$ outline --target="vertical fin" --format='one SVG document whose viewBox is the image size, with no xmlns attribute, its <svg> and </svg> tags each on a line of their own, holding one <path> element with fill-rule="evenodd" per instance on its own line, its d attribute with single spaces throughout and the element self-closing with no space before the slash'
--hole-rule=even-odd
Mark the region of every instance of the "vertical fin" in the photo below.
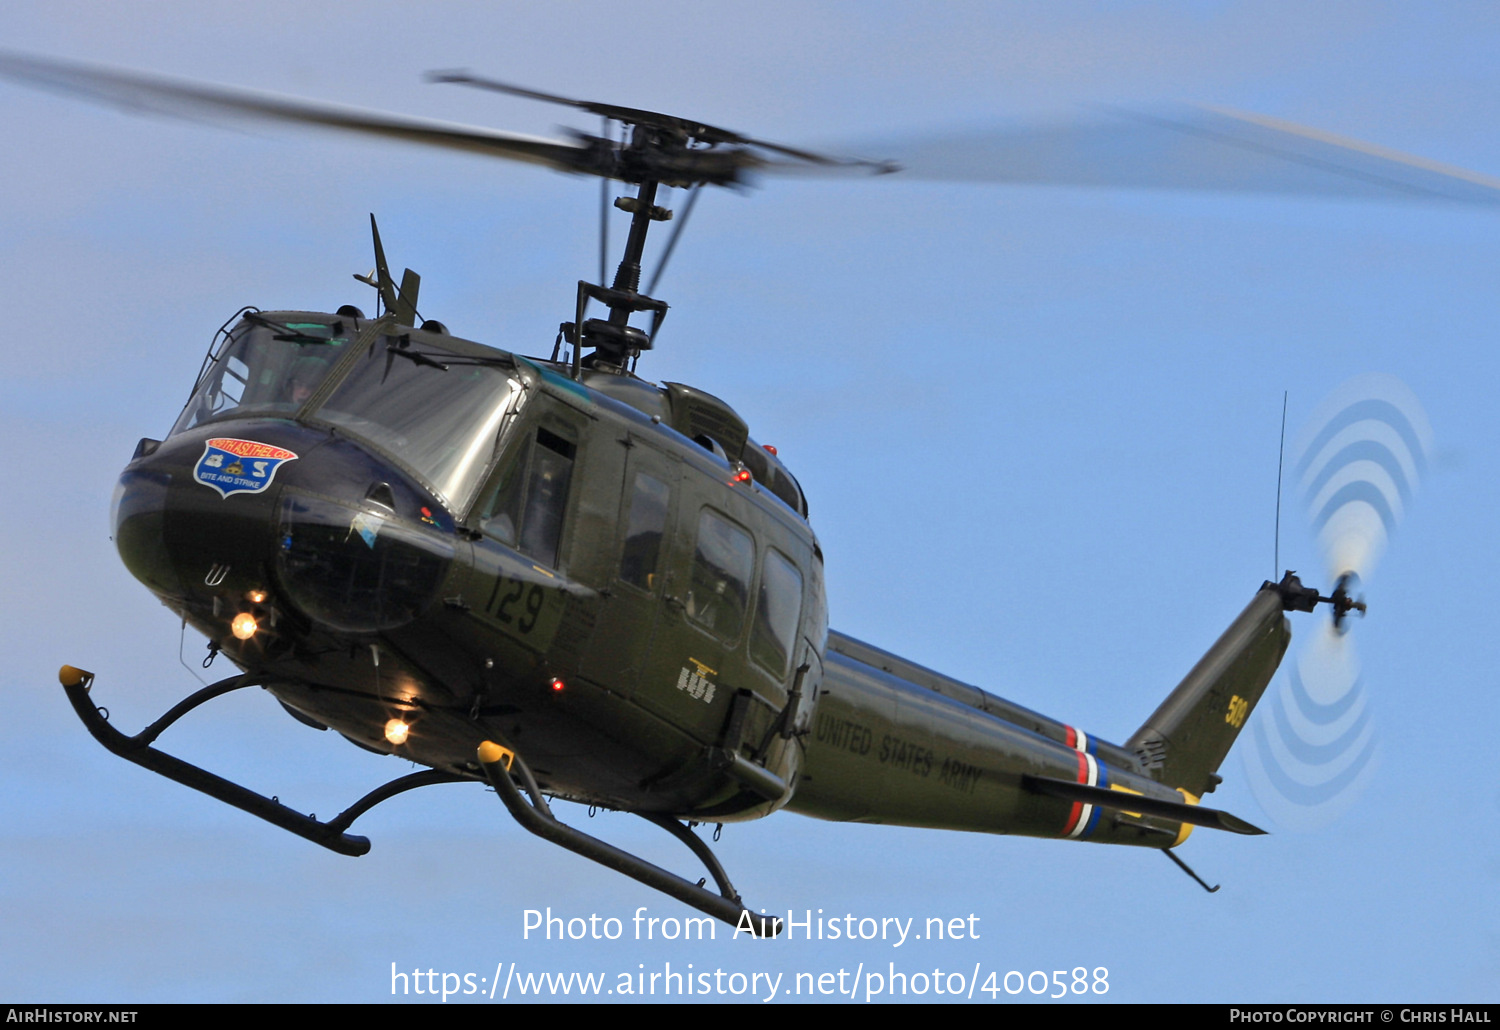
<svg viewBox="0 0 1500 1030">
<path fill-rule="evenodd" d="M 1285 618 L 1283 598 L 1275 584 L 1267 583 L 1212 647 L 1125 745 L 1142 758 L 1150 774 L 1161 782 L 1199 796 L 1213 790 L 1220 779 L 1216 772 L 1275 672 L 1290 641 L 1290 629 Z"/>
</svg>

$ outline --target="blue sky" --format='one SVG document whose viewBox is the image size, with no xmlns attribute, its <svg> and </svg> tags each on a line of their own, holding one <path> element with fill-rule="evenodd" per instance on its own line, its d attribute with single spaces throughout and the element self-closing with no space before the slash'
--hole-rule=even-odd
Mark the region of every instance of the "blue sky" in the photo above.
<svg viewBox="0 0 1500 1030">
<path fill-rule="evenodd" d="M 907 918 L 978 916 L 979 939 L 906 943 L 523 941 L 522 912 L 683 915 L 679 905 L 525 835 L 478 786 L 436 787 L 389 803 L 360 822 L 375 848 L 357 861 L 332 855 L 109 756 L 86 736 L 54 682 L 62 661 L 97 671 L 96 695 L 124 728 L 141 726 L 198 684 L 178 660 L 178 626 L 115 558 L 106 523 L 111 487 L 139 436 L 162 436 L 177 414 L 213 330 L 241 305 L 322 309 L 373 302 L 349 274 L 370 269 L 367 214 L 377 213 L 391 262 L 423 273 L 423 310 L 469 338 L 541 353 L 571 306 L 572 282 L 595 271 L 596 184 L 535 169 L 280 129 L 250 132 L 138 117 L 0 84 L 0 265 L 11 318 L 3 347 L 0 675 L 14 733 L 0 760 L 0 996 L 20 1000 L 388 1000 L 391 966 L 492 976 L 497 962 L 534 972 L 723 968 L 727 972 L 958 971 L 1109 969 L 1107 1001 L 1495 1001 L 1500 978 L 1500 794 L 1488 773 L 1498 657 L 1485 590 L 1495 582 L 1497 213 L 1479 209 L 1246 196 L 882 182 L 786 182 L 704 198 L 659 292 L 674 308 L 643 374 L 698 385 L 730 400 L 801 478 L 826 555 L 833 626 L 1119 742 L 1137 727 L 1270 574 L 1281 392 L 1289 391 L 1289 436 L 1336 385 L 1361 372 L 1396 375 L 1428 410 L 1436 445 L 1422 489 L 1368 590 L 1372 613 L 1356 630 L 1381 752 L 1370 786 L 1332 826 L 1249 839 L 1199 830 L 1181 854 L 1222 891 L 1210 897 L 1149 851 L 775 818 L 726 828 L 718 851 L 749 903 L 772 910 Z M 1500 176 L 1500 17 L 1487 5 L 1272 4 L 824 5 L 361 5 L 5 4 L 8 47 L 458 121 L 549 134 L 568 112 L 419 80 L 426 69 L 460 67 L 564 94 L 672 111 L 788 143 L 870 139 L 1047 117 L 1085 102 L 1191 101 L 1259 112 Z M 403 768 L 293 723 L 267 695 L 246 693 L 197 712 L 163 739 L 168 749 L 324 815 Z M 637 819 L 601 815 L 590 828 L 678 868 L 675 845 Z M 1289 502 L 1281 562 L 1324 585 L 1314 544 Z M 1213 803 L 1254 822 L 1265 819 L 1233 754 Z"/>
</svg>

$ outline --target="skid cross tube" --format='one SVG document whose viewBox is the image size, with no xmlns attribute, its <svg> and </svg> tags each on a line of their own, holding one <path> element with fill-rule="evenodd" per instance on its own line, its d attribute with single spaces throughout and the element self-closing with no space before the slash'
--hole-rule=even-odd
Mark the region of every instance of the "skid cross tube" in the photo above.
<svg viewBox="0 0 1500 1030">
<path fill-rule="evenodd" d="M 382 801 L 411 789 L 434 783 L 466 781 L 469 777 L 433 770 L 405 775 L 370 792 L 327 824 L 288 808 L 279 802 L 149 746 L 170 724 L 205 702 L 233 690 L 260 683 L 257 677 L 248 673 L 224 679 L 189 696 L 140 733 L 130 737 L 113 728 L 103 710 L 95 706 L 89 694 L 94 674 L 65 665 L 58 676 L 74 709 L 93 737 L 112 753 L 174 781 L 208 795 L 338 853 L 357 857 L 370 851 L 370 841 L 365 837 L 344 832 L 355 819 Z"/>
<path fill-rule="evenodd" d="M 750 912 L 734 890 L 722 868 L 707 846 L 676 820 L 665 817 L 644 816 L 682 840 L 706 864 L 721 892 L 716 894 L 655 865 L 563 823 L 554 816 L 527 765 L 515 751 L 487 741 L 478 750 L 479 764 L 507 810 L 525 829 L 542 838 L 624 874 L 737 928 L 748 924 L 757 937 L 776 936 L 782 928 L 780 919 Z M 511 769 L 515 768 L 532 800 L 528 803 L 512 776 Z"/>
<path fill-rule="evenodd" d="M 741 899 L 722 866 L 710 848 L 687 826 L 673 817 L 654 813 L 635 813 L 644 819 L 666 830 L 691 850 L 703 863 L 713 877 L 721 895 L 738 903 Z"/>
</svg>

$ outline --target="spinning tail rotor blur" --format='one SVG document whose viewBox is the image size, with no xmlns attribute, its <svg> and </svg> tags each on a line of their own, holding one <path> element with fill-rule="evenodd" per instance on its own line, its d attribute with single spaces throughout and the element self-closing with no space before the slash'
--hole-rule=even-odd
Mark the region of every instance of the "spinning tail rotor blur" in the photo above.
<svg viewBox="0 0 1500 1030">
<path fill-rule="evenodd" d="M 1421 404 L 1404 384 L 1390 375 L 1369 374 L 1347 381 L 1321 402 L 1298 436 L 1293 471 L 1326 566 L 1321 572 L 1331 584 L 1335 610 L 1300 644 L 1294 661 L 1283 667 L 1266 699 L 1265 714 L 1251 726 L 1251 746 L 1243 752 L 1246 771 L 1259 804 L 1276 823 L 1289 830 L 1315 830 L 1333 822 L 1356 801 L 1378 767 L 1378 739 L 1350 629 L 1365 610 L 1361 594 L 1413 499 L 1432 447 L 1432 433 Z"/>
</svg>

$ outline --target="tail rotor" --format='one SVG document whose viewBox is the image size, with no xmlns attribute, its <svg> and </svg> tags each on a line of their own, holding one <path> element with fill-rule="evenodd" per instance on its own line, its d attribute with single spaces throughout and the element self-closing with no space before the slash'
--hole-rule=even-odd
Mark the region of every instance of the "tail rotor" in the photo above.
<svg viewBox="0 0 1500 1030">
<path fill-rule="evenodd" d="M 1332 590 L 1326 598 L 1332 615 L 1307 636 L 1267 692 L 1264 715 L 1251 729 L 1252 746 L 1243 751 L 1247 774 L 1261 807 L 1283 828 L 1312 830 L 1332 823 L 1357 799 L 1377 766 L 1378 742 L 1352 635 L 1353 616 L 1365 616 L 1364 590 L 1414 496 L 1431 449 L 1432 432 L 1420 402 L 1404 384 L 1392 376 L 1370 374 L 1345 382 L 1318 406 L 1299 435 L 1295 470 Z"/>
</svg>

